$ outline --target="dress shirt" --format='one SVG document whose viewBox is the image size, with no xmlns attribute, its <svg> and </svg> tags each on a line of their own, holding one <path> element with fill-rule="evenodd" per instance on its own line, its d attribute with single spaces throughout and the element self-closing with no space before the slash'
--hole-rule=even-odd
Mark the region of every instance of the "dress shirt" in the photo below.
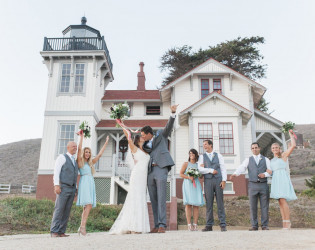
<svg viewBox="0 0 315 250">
<path fill-rule="evenodd" d="M 198 169 L 201 174 L 207 174 L 211 173 L 212 174 L 214 170 L 213 168 L 206 168 L 199 165 L 204 164 L 203 154 L 201 155 L 199 155 L 198 165 Z M 224 163 L 224 159 L 222 155 L 218 153 L 217 153 L 219 161 L 222 178 L 222 181 L 226 181 L 227 179 L 227 172 Z M 210 153 L 206 152 L 206 153 L 211 161 L 213 157 L 213 151 Z"/>
<path fill-rule="evenodd" d="M 249 158 L 246 158 L 242 163 L 236 170 L 234 173 L 237 177 L 238 176 L 243 173 L 245 173 L 248 167 L 249 162 Z M 270 160 L 269 159 L 265 157 L 267 169 L 271 170 L 270 164 Z M 253 156 L 256 162 L 256 158 L 257 156 L 259 160 L 262 159 L 260 154 L 258 155 L 253 155 Z M 265 172 L 265 177 L 270 177 L 270 174 L 267 172 Z M 259 161 L 258 162 L 259 164 Z"/>
<path fill-rule="evenodd" d="M 65 156 L 62 154 L 60 154 L 57 158 L 55 164 L 53 180 L 54 181 L 54 185 L 60 185 L 60 183 L 59 178 L 60 180 L 60 174 L 62 166 L 65 164 L 66 160 Z M 69 156 L 72 161 L 73 165 L 75 165 L 74 160 L 75 162 L 74 156 L 67 152 L 66 154 Z"/>
</svg>

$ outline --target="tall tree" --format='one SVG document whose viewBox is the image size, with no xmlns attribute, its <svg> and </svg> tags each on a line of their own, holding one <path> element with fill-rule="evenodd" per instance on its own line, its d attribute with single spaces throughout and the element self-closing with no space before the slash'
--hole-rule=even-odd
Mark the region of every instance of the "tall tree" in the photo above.
<svg viewBox="0 0 315 250">
<path fill-rule="evenodd" d="M 163 85 L 165 85 L 171 82 L 193 68 L 199 65 L 211 57 L 220 62 L 230 67 L 240 73 L 254 80 L 262 78 L 265 76 L 266 66 L 261 63 L 263 57 L 257 47 L 259 45 L 264 43 L 264 38 L 257 36 L 258 37 L 243 38 L 239 37 L 233 40 L 220 43 L 215 46 L 209 46 L 209 48 L 204 50 L 200 48 L 197 52 L 193 52 L 191 46 L 186 45 L 179 47 L 172 48 L 165 53 L 161 58 L 161 65 L 160 67 L 161 71 L 165 71 L 169 74 L 164 78 Z"/>
</svg>

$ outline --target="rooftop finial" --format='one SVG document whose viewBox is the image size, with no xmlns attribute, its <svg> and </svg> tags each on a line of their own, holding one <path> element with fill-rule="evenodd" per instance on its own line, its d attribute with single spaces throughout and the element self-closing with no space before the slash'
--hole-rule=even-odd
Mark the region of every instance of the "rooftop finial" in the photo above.
<svg viewBox="0 0 315 250">
<path fill-rule="evenodd" d="M 81 23 L 82 25 L 86 25 L 87 19 L 84 15 L 81 19 Z"/>
</svg>

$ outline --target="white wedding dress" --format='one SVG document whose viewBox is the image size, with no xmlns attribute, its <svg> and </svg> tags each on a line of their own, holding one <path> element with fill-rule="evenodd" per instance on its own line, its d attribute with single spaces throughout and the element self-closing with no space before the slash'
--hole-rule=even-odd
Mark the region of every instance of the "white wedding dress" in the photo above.
<svg viewBox="0 0 315 250">
<path fill-rule="evenodd" d="M 110 230 L 108 234 L 124 234 L 132 232 L 145 233 L 149 232 L 150 228 L 149 219 L 146 195 L 147 185 L 147 178 L 148 164 L 150 159 L 150 155 L 145 153 L 140 149 L 138 147 L 136 153 L 132 154 L 135 161 L 132 158 L 129 162 L 132 167 L 129 185 L 129 190 L 123 207 L 119 215 Z M 131 155 L 130 149 L 128 153 L 130 157 Z M 134 166 L 131 165 L 135 162 Z"/>
</svg>

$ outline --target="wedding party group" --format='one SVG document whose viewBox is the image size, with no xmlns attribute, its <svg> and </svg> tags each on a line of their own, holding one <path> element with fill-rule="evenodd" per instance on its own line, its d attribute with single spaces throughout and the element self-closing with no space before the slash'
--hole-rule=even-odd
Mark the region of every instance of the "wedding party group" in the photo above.
<svg viewBox="0 0 315 250">
<path fill-rule="evenodd" d="M 132 138 L 131 130 L 123 124 L 121 113 L 128 111 L 128 107 L 123 104 L 116 108 L 112 109 L 112 116 L 123 131 L 128 141 L 128 152 L 125 160 L 131 171 L 128 194 L 120 213 L 108 233 L 110 234 L 165 233 L 167 227 L 166 198 L 168 173 L 175 164 L 168 149 L 168 139 L 173 129 L 176 116 L 177 105 L 170 106 L 171 114 L 166 126 L 155 133 L 150 126 L 145 126 Z M 89 133 L 83 125 L 79 134 L 80 138 L 79 145 L 72 141 L 67 143 L 67 153 L 58 156 L 55 163 L 53 182 L 56 196 L 55 206 L 50 231 L 52 237 L 67 237 L 66 230 L 71 209 L 75 196 L 77 196 L 76 206 L 83 206 L 81 222 L 78 231 L 79 235 L 86 235 L 86 225 L 91 209 L 96 206 L 96 194 L 93 174 L 95 173 L 94 164 L 100 159 L 108 144 L 109 136 L 97 156 L 93 157 L 89 147 L 82 148 L 84 136 Z M 297 199 L 289 176 L 286 170 L 288 158 L 295 146 L 295 140 L 292 133 L 290 135 L 292 143 L 287 151 L 281 152 L 280 145 L 276 143 L 272 144 L 271 149 L 274 157 L 271 161 L 260 154 L 260 148 L 258 142 L 253 142 L 251 146 L 252 156 L 246 159 L 242 163 L 230 177 L 231 182 L 236 177 L 248 171 L 248 190 L 250 206 L 251 231 L 258 230 L 257 207 L 259 199 L 261 210 L 261 224 L 262 230 L 269 230 L 268 223 L 269 197 L 279 201 L 281 215 L 283 220 L 283 229 L 291 229 L 290 213 L 287 201 Z M 220 221 L 221 232 L 227 231 L 223 194 L 227 179 L 227 173 L 224 163 L 224 157 L 219 153 L 213 151 L 213 141 L 204 139 L 203 146 L 205 153 L 200 154 L 194 149 L 188 150 L 188 161 L 184 163 L 180 171 L 180 176 L 184 179 L 182 189 L 188 227 L 188 231 L 197 231 L 199 207 L 206 205 L 206 225 L 202 232 L 212 231 L 214 223 L 213 209 L 214 197 L 216 198 L 218 216 Z M 147 201 L 147 191 L 148 189 L 154 220 L 154 228 L 150 229 Z M 271 193 L 267 182 L 267 177 L 272 176 Z M 80 175 L 79 185 L 77 186 L 78 171 Z M 193 216 L 193 223 L 190 222 Z"/>
</svg>

